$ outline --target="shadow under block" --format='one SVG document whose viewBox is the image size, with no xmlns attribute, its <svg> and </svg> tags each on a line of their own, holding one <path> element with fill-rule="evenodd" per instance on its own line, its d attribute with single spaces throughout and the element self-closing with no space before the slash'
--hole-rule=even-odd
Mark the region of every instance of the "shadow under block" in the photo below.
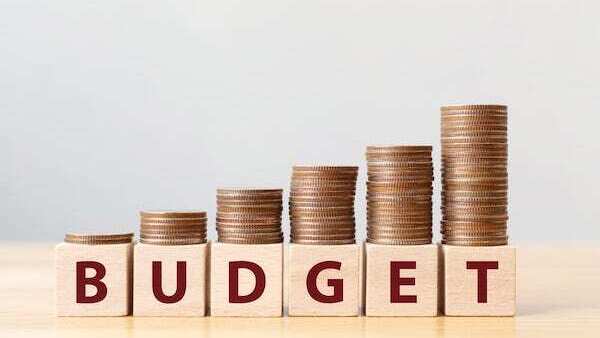
<svg viewBox="0 0 600 338">
<path fill-rule="evenodd" d="M 516 311 L 515 301 L 516 297 L 516 251 L 514 247 L 506 246 L 470 247 L 443 245 L 442 249 L 444 272 L 444 314 L 451 316 L 514 316 Z"/>
<path fill-rule="evenodd" d="M 388 245 L 365 243 L 366 257 L 366 297 L 365 312 L 367 316 L 438 316 L 438 292 L 439 248 L 437 244 L 421 245 Z"/>
<path fill-rule="evenodd" d="M 55 295 L 56 316 L 126 316 L 131 312 L 132 297 L 131 291 L 132 285 L 132 243 L 121 244 L 93 245 L 66 243 L 60 243 L 55 248 L 55 257 L 56 279 Z"/>
<path fill-rule="evenodd" d="M 289 252 L 288 316 L 359 316 L 359 279 L 360 245 L 355 244 L 343 245 L 308 245 L 291 243 L 288 248 Z"/>
<path fill-rule="evenodd" d="M 195 317 L 206 316 L 206 294 L 207 256 L 208 244 L 176 245 L 158 245 L 139 243 L 134 246 L 134 283 L 133 312 L 134 316 L 170 316 Z"/>
<path fill-rule="evenodd" d="M 215 242 L 211 244 L 210 310 L 212 316 L 253 317 L 282 317 L 283 279 L 283 243 L 265 244 L 235 244 Z"/>
</svg>

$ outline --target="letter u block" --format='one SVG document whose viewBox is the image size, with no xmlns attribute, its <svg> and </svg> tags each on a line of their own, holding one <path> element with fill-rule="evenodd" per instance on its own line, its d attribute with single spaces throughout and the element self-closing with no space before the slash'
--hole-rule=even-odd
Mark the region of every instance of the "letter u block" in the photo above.
<svg viewBox="0 0 600 338">
<path fill-rule="evenodd" d="M 388 245 L 365 243 L 366 259 L 366 297 L 365 312 L 367 316 L 438 316 L 438 271 L 440 265 L 438 259 L 439 248 L 437 244 L 421 245 Z"/>
<path fill-rule="evenodd" d="M 214 242 L 211 246 L 211 259 L 210 306 L 211 316 L 260 317 L 282 317 L 283 279 L 283 243 L 265 244 L 235 244 Z"/>
<path fill-rule="evenodd" d="M 356 244 L 336 245 L 311 245 L 290 243 L 289 248 L 289 270 L 288 315 L 293 316 L 359 316 L 359 278 L 360 246 Z"/>
<path fill-rule="evenodd" d="M 516 309 L 515 303 L 516 295 L 516 251 L 514 247 L 506 246 L 470 247 L 443 245 L 442 249 L 444 270 L 444 314 L 451 316 L 514 316 Z"/>
<path fill-rule="evenodd" d="M 132 262 L 132 243 L 96 245 L 86 244 L 60 243 L 55 248 L 56 284 L 55 288 L 56 304 L 56 316 L 127 316 L 131 310 Z"/>
<path fill-rule="evenodd" d="M 138 243 L 134 249 L 134 288 L 133 311 L 134 316 L 161 316 L 200 317 L 206 315 L 206 285 L 208 244 L 172 245 L 161 245 Z"/>
</svg>

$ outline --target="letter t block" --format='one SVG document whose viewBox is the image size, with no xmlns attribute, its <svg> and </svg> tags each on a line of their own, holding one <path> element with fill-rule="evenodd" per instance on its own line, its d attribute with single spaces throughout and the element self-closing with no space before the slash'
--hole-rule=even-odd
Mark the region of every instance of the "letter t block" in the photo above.
<svg viewBox="0 0 600 338">
<path fill-rule="evenodd" d="M 471 247 L 443 245 L 444 285 L 445 300 L 444 311 L 447 316 L 513 316 L 516 311 L 515 303 L 516 293 L 516 251 L 514 247 L 506 246 Z"/>
<path fill-rule="evenodd" d="M 357 316 L 359 312 L 359 278 L 360 246 L 356 244 L 334 245 L 318 245 L 298 244 L 290 243 L 289 248 L 289 255 L 288 312 L 289 316 Z"/>
</svg>

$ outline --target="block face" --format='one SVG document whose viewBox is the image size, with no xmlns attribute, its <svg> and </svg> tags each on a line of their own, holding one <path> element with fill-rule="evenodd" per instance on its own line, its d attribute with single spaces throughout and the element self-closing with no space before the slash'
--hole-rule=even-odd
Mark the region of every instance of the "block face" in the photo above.
<svg viewBox="0 0 600 338">
<path fill-rule="evenodd" d="M 247 245 L 243 244 L 211 243 L 211 267 L 210 288 L 211 316 L 267 317 L 282 317 L 283 285 L 283 243 Z M 235 287 L 230 286 L 230 273 L 236 274 L 238 280 L 236 293 Z M 249 269 L 255 269 L 259 266 L 258 277 Z M 257 285 L 258 281 L 262 280 L 264 276 L 264 286 Z M 260 275 L 261 269 L 265 276 Z M 234 293 L 230 298 L 230 291 Z M 259 290 L 263 290 L 261 294 Z"/>
<path fill-rule="evenodd" d="M 385 245 L 366 243 L 366 299 L 365 312 L 367 316 L 438 316 L 438 271 L 439 267 L 438 258 L 439 249 L 436 244 L 424 245 Z M 414 286 L 405 284 L 413 284 L 410 278 L 414 278 Z M 392 284 L 398 285 L 393 288 Z M 396 275 L 392 278 L 394 271 Z"/>
<path fill-rule="evenodd" d="M 206 296 L 207 258 L 208 244 L 180 245 L 170 246 L 139 243 L 134 247 L 134 285 L 133 312 L 134 316 L 206 316 Z M 161 273 L 153 275 L 153 269 L 157 269 Z M 158 267 L 154 262 L 161 262 Z"/>
<path fill-rule="evenodd" d="M 442 249 L 444 265 L 444 293 L 445 297 L 444 310 L 445 314 L 451 316 L 514 316 L 516 309 L 515 303 L 516 293 L 516 251 L 514 247 L 507 246 L 487 247 L 464 247 L 444 245 Z"/>
<path fill-rule="evenodd" d="M 288 312 L 289 316 L 359 316 L 359 278 L 360 246 L 355 244 L 347 245 L 305 245 L 291 243 L 289 247 L 289 253 Z M 309 274 L 314 278 L 316 273 L 316 280 L 314 284 L 309 281 Z M 311 292 L 323 300 L 318 301 L 312 296 Z M 339 297 L 341 289 L 344 297 Z"/>
<path fill-rule="evenodd" d="M 132 301 L 132 252 L 133 244 L 90 245 L 67 243 L 60 243 L 55 248 L 56 288 L 55 286 L 56 310 L 56 316 L 125 316 L 130 313 Z M 98 262 L 104 270 L 105 274 L 99 281 L 99 288 L 87 282 L 84 287 L 85 291 L 85 297 L 93 297 L 100 294 L 100 289 L 105 286 L 106 290 L 105 297 L 98 301 L 87 303 L 77 302 L 77 269 L 78 261 L 85 278 L 93 279 L 99 271 Z M 85 262 L 97 262 L 97 263 L 83 263 Z"/>
</svg>

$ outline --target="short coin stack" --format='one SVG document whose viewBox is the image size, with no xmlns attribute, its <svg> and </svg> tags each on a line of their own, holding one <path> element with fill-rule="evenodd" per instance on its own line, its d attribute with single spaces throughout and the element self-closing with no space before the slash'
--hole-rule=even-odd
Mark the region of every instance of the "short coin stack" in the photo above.
<svg viewBox="0 0 600 338">
<path fill-rule="evenodd" d="M 430 244 L 432 240 L 432 187 L 433 175 L 432 146 L 369 146 L 366 153 L 368 170 L 367 193 L 367 241 L 371 243 L 397 245 L 413 245 Z"/>
<path fill-rule="evenodd" d="M 283 189 L 230 188 L 232 189 L 217 189 L 217 212 L 216 225 L 219 242 L 235 244 L 267 244 L 283 242 L 283 235 L 281 229 L 282 199 Z"/>
<path fill-rule="evenodd" d="M 289 210 L 291 226 L 291 242 L 301 244 L 330 245 L 351 244 L 355 243 L 355 227 L 354 204 L 358 167 L 352 166 L 294 166 L 293 168 L 289 206 Z"/>
<path fill-rule="evenodd" d="M 444 244 L 466 246 L 490 246 L 507 244 L 508 197 L 507 150 L 507 107 L 500 105 L 456 105 L 441 107 L 442 169 L 442 231 Z"/>
<path fill-rule="evenodd" d="M 131 243 L 133 239 L 133 233 L 113 234 L 81 234 L 67 233 L 64 238 L 64 242 L 69 243 L 77 244 L 98 245 L 118 244 Z"/>
<path fill-rule="evenodd" d="M 207 217 L 206 212 L 200 211 L 140 211 L 141 222 L 140 239 L 141 243 L 160 245 L 186 245 L 206 243 L 206 239 Z"/>
</svg>

